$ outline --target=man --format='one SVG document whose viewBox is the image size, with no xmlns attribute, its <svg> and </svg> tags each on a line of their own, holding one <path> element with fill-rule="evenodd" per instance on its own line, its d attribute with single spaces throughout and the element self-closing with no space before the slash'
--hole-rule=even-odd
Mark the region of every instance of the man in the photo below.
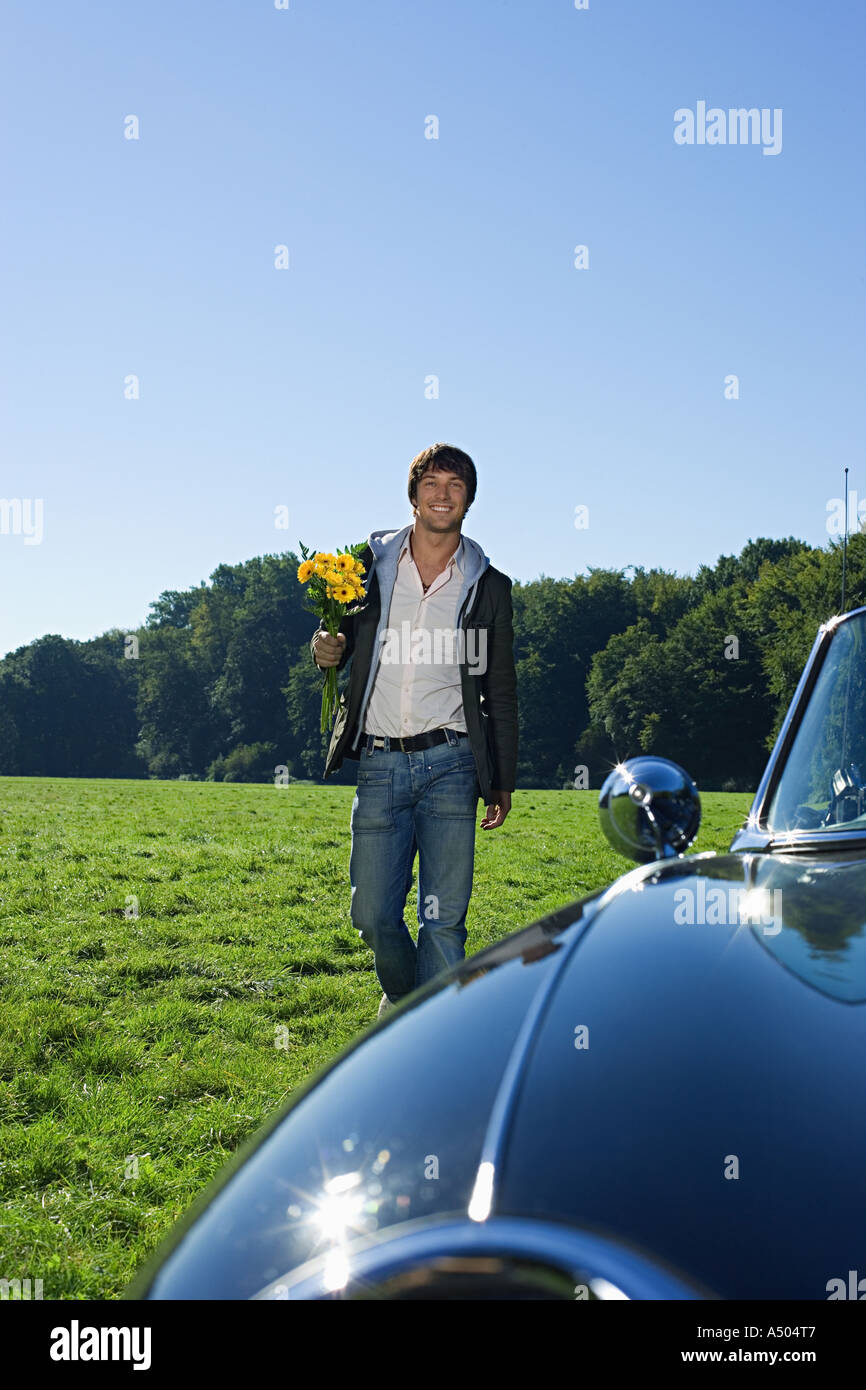
<svg viewBox="0 0 866 1390">
<path fill-rule="evenodd" d="M 465 920 L 472 887 L 476 809 L 479 795 L 488 808 L 481 829 L 499 828 L 509 813 L 517 763 L 518 729 L 510 579 L 492 566 L 478 543 L 461 534 L 462 521 L 476 494 L 477 478 L 472 458 L 459 449 L 439 442 L 419 454 L 410 465 L 408 487 L 414 522 L 397 531 L 373 531 L 364 554 L 366 598 L 345 616 L 333 638 L 321 626 L 310 645 L 319 668 L 352 666 L 348 686 L 342 694 L 325 764 L 325 778 L 348 758 L 359 759 L 358 783 L 351 814 L 351 916 L 360 935 L 373 950 L 377 977 L 384 992 L 378 1014 L 465 956 Z M 417 947 L 403 919 L 416 850 L 419 856 Z"/>
</svg>

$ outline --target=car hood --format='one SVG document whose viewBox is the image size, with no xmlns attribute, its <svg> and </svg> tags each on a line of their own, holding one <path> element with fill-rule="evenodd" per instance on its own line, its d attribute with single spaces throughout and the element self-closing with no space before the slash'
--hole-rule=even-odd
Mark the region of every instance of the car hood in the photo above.
<svg viewBox="0 0 866 1390">
<path fill-rule="evenodd" d="M 841 854 L 749 853 L 696 855 L 645 866 L 621 877 L 599 900 L 597 910 L 609 908 L 625 894 L 648 894 L 642 901 L 643 921 L 664 924 L 671 915 L 675 926 L 748 930 L 773 958 L 810 986 L 842 1001 L 866 1002 L 866 853 L 848 850 Z"/>
<path fill-rule="evenodd" d="M 495 1209 L 500 1213 L 564 1221 L 646 1250 L 723 1298 L 826 1298 L 826 1282 L 857 1266 L 866 1216 L 862 1164 L 866 1143 L 862 1082 L 866 1028 L 866 861 L 850 853 L 844 856 L 746 855 L 697 856 L 644 867 L 624 876 L 595 904 L 595 919 L 563 971 L 523 1072 L 503 1151 Z M 544 1118 L 556 1114 L 556 1138 Z"/>
<path fill-rule="evenodd" d="M 850 853 L 837 858 L 739 854 L 694 856 L 635 868 L 604 891 L 567 906 L 465 961 L 390 1013 L 295 1094 L 287 1108 L 253 1139 L 199 1202 L 131 1291 L 133 1297 L 230 1298 L 262 1296 L 262 1288 L 338 1248 L 381 1240 L 405 1223 L 467 1216 L 483 1169 L 490 1175 L 489 1215 L 568 1224 L 638 1252 L 699 1288 L 722 1297 L 824 1298 L 826 1281 L 856 1267 L 864 1225 L 862 1065 L 866 1035 L 866 861 Z"/>
</svg>

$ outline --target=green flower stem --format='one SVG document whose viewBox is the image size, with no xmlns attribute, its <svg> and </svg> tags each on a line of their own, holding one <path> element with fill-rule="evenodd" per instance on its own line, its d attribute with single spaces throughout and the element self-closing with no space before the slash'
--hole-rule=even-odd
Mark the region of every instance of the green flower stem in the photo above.
<svg viewBox="0 0 866 1390">
<path fill-rule="evenodd" d="M 326 672 L 323 689 L 321 717 L 321 733 L 328 733 L 336 715 L 338 701 L 337 692 L 337 667 L 329 667 Z M 329 635 L 336 636 L 339 630 L 340 615 L 338 607 L 335 602 L 326 600 L 325 612 L 322 617 Z"/>
</svg>

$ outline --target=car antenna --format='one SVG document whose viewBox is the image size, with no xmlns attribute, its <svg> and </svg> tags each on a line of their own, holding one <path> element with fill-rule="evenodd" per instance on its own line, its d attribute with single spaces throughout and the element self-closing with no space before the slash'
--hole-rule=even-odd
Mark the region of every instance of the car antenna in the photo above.
<svg viewBox="0 0 866 1390">
<path fill-rule="evenodd" d="M 840 612 L 844 613 L 845 609 L 846 589 L 846 572 L 848 529 L 849 524 L 848 503 L 848 474 L 849 470 L 847 465 L 844 470 L 844 482 L 845 516 L 843 543 L 842 570 L 842 588 Z"/>
</svg>

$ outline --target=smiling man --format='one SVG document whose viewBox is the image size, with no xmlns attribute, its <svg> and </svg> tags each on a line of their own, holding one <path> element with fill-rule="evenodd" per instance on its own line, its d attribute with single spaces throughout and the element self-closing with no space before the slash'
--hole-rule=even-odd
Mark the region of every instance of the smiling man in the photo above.
<svg viewBox="0 0 866 1390">
<path fill-rule="evenodd" d="M 439 442 L 417 455 L 409 468 L 408 493 L 415 520 L 400 530 L 374 531 L 362 558 L 367 568 L 365 601 L 347 613 L 335 638 L 320 627 L 310 645 L 319 668 L 352 666 L 329 746 L 324 777 L 339 768 L 346 757 L 359 760 L 357 791 L 352 805 L 350 871 L 352 921 L 374 953 L 375 968 L 383 993 L 379 1013 L 465 956 L 466 915 L 472 888 L 477 803 L 480 796 L 488 811 L 480 826 L 487 831 L 501 826 L 509 813 L 517 763 L 518 725 L 510 579 L 492 566 L 480 546 L 460 531 L 477 490 L 476 470 L 470 457 L 459 449 Z M 419 857 L 418 931 L 417 946 L 403 919 L 416 851 Z"/>
</svg>

